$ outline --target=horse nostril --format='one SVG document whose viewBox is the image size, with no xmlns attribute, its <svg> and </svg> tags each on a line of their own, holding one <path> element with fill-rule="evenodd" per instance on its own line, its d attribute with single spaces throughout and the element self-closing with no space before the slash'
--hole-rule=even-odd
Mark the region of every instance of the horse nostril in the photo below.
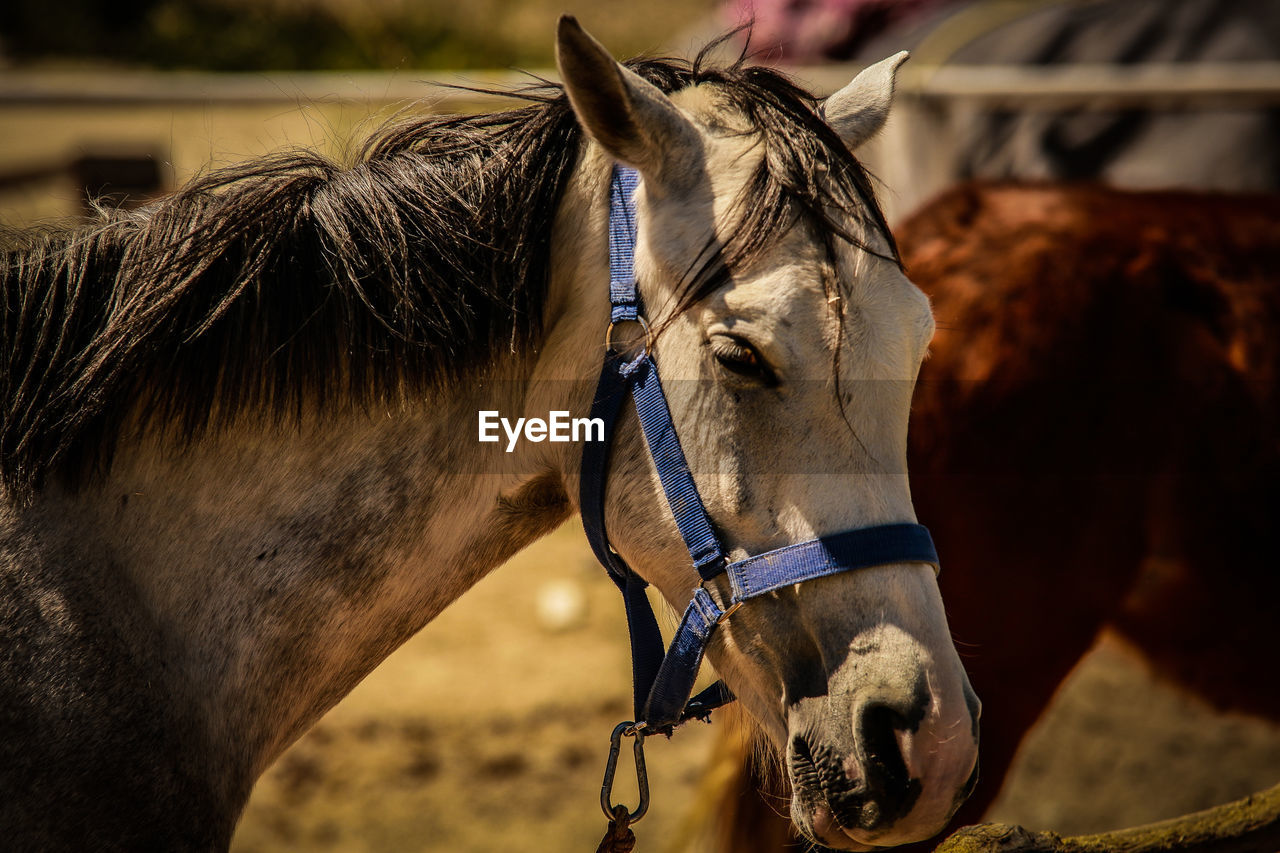
<svg viewBox="0 0 1280 853">
<path fill-rule="evenodd" d="M 911 779 L 901 750 L 898 732 L 915 728 L 909 719 L 893 707 L 885 704 L 873 703 L 858 709 L 856 722 L 861 748 L 859 764 L 868 801 L 874 808 L 863 808 L 859 814 L 865 828 L 870 829 L 878 825 L 891 824 L 908 814 L 921 793 L 920 781 Z"/>
<path fill-rule="evenodd" d="M 907 721 L 896 711 L 887 705 L 873 704 L 861 709 L 857 720 L 858 732 L 868 766 L 866 770 L 888 775 L 895 782 L 900 775 L 905 781 L 907 770 L 901 752 L 897 732 L 908 728 Z"/>
</svg>

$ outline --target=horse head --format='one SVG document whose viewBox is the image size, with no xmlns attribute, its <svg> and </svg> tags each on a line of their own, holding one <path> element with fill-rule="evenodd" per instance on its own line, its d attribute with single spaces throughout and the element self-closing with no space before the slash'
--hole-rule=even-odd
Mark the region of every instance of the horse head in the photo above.
<svg viewBox="0 0 1280 853">
<path fill-rule="evenodd" d="M 732 560 L 852 528 L 915 520 L 906 471 L 906 431 L 913 384 L 934 328 L 928 299 L 905 277 L 864 173 L 851 153 L 885 123 L 901 54 L 865 71 L 820 106 L 774 73 L 738 68 L 731 74 L 694 69 L 689 81 L 650 80 L 619 64 L 570 18 L 559 29 L 558 58 L 566 90 L 579 121 L 593 141 L 584 152 L 584 171 L 603 176 L 615 161 L 637 169 L 635 276 L 654 331 L 653 353 L 697 490 Z M 715 635 L 707 654 L 784 757 L 794 792 L 791 815 L 807 837 L 831 847 L 862 850 L 920 840 L 940 831 L 969 790 L 976 773 L 978 705 L 950 637 L 933 568 L 920 563 L 894 563 L 797 583 L 748 602 Z M 605 514 L 612 544 L 625 561 L 681 609 L 699 583 L 632 413 L 624 412 L 609 464 Z M 606 272 L 580 259 L 571 265 L 585 291 L 605 290 Z M 728 600 L 724 577 L 709 582 Z"/>
</svg>

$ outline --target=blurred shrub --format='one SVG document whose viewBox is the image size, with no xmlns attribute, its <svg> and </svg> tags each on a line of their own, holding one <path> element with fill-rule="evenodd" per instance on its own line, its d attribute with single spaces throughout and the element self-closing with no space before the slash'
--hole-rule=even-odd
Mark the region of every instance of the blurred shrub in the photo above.
<svg viewBox="0 0 1280 853">
<path fill-rule="evenodd" d="M 11 63 L 88 61 L 165 68 L 198 68 L 216 70 L 311 69 L 534 67 L 550 64 L 554 20 L 561 11 L 573 11 L 572 0 L 259 0 L 112 0 L 56 0 L 56 9 L 46 0 L 3 0 L 0 4 L 0 54 Z M 640 6 L 615 0 L 604 0 L 581 10 L 585 22 L 621 53 L 651 49 L 716 6 L 714 0 L 659 0 Z"/>
<path fill-rule="evenodd" d="M 279 5 L 234 5 L 216 0 L 122 0 L 108 5 L 88 0 L 60 0 L 58 14 L 50 14 L 48 0 L 10 0 L 0 6 L 0 33 L 4 34 L 3 51 L 13 60 L 85 58 L 166 68 L 203 68 L 217 70 L 359 68 L 382 68 L 402 66 L 471 67 L 505 65 L 519 60 L 519 52 L 503 39 L 477 38 L 457 27 L 454 21 L 430 13 L 430 9 L 344 14 L 342 10 L 313 4 Z"/>
</svg>

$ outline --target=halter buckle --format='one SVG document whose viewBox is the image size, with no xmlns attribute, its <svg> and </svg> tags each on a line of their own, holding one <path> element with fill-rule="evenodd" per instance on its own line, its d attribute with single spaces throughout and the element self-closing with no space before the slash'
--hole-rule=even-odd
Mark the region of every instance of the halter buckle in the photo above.
<svg viewBox="0 0 1280 853">
<path fill-rule="evenodd" d="M 726 609 L 725 609 L 717 619 L 715 624 L 718 626 L 723 625 L 736 611 L 742 607 L 745 601 L 739 600 L 734 602 Z"/>
</svg>

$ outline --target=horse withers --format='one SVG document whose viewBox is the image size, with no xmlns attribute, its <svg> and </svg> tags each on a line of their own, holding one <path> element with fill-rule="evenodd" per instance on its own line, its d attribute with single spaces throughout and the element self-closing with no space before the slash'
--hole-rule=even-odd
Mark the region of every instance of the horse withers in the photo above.
<svg viewBox="0 0 1280 853">
<path fill-rule="evenodd" d="M 142 211 L 108 213 L 84 228 L 31 235 L 5 255 L 3 513 L 0 523 L 0 822 L 11 849 L 224 850 L 256 777 L 293 741 L 389 653 L 491 569 L 575 512 L 583 446 L 570 442 L 517 442 L 509 452 L 475 439 L 478 410 L 528 417 L 589 411 L 608 318 L 608 198 L 614 162 L 637 168 L 635 267 L 674 421 L 708 514 L 733 560 L 840 530 L 914 520 L 904 463 L 910 389 L 933 328 L 927 299 L 904 277 L 866 176 L 850 152 L 884 123 L 900 56 L 870 69 L 822 105 L 768 69 L 649 60 L 620 65 L 568 18 L 557 41 L 564 90 L 526 94 L 533 105 L 501 114 L 417 119 L 382 132 L 350 168 L 301 152 L 212 173 Z M 717 633 L 707 653 L 787 760 L 796 821 L 816 842 L 861 850 L 925 838 L 944 826 L 975 774 L 978 706 L 951 642 L 932 568 L 909 561 L 823 577 L 748 601 Z M 630 407 L 612 444 L 605 509 L 613 548 L 678 607 L 698 584 Z M 727 601 L 724 578 L 707 584 Z"/>
</svg>

